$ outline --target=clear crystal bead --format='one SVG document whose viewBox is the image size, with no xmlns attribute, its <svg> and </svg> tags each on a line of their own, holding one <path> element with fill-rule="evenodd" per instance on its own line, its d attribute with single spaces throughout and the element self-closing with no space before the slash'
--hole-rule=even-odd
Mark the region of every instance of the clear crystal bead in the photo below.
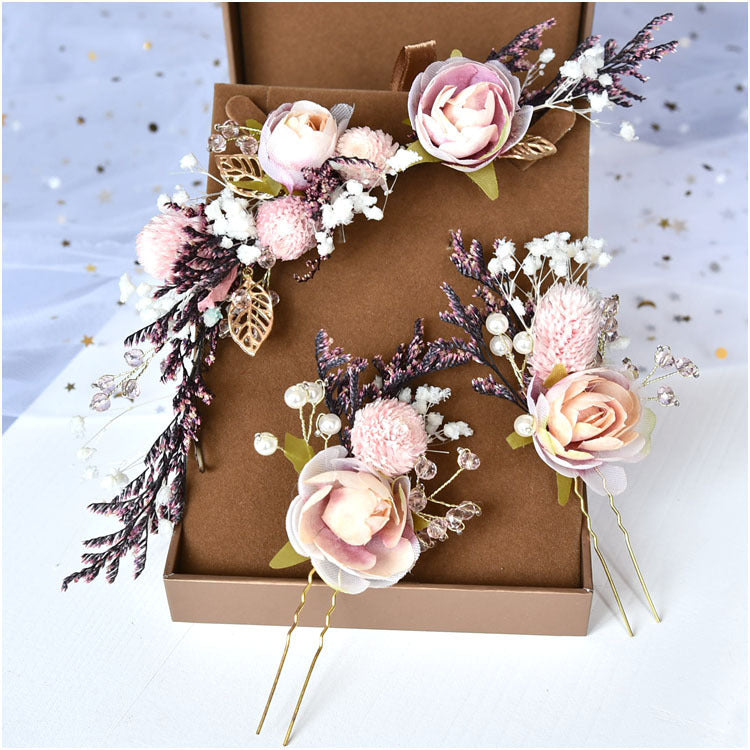
<svg viewBox="0 0 750 750">
<path fill-rule="evenodd" d="M 99 412 L 104 412 L 110 408 L 111 404 L 108 394 L 102 392 L 98 392 L 92 398 L 90 404 L 90 408 Z"/>
<path fill-rule="evenodd" d="M 411 511 L 417 513 L 421 512 L 427 506 L 427 500 L 424 489 L 421 485 L 417 485 L 411 489 L 408 499 L 408 506 Z"/>
<path fill-rule="evenodd" d="M 638 379 L 640 372 L 638 367 L 634 364 L 630 358 L 626 357 L 622 361 L 628 373 L 633 380 Z"/>
<path fill-rule="evenodd" d="M 280 301 L 280 297 L 278 293 L 273 290 L 269 290 L 269 294 L 271 301 L 272 306 L 276 306 Z"/>
<path fill-rule="evenodd" d="M 276 257 L 274 255 L 269 249 L 265 249 L 258 258 L 257 263 L 260 267 L 266 270 L 270 269 L 274 265 L 276 261 Z"/>
<path fill-rule="evenodd" d="M 238 136 L 240 132 L 240 128 L 238 123 L 233 120 L 227 120 L 220 126 L 219 131 L 222 136 L 226 139 L 234 138 Z"/>
<path fill-rule="evenodd" d="M 676 362 L 670 347 L 665 345 L 661 345 L 656 348 L 654 356 L 654 361 L 657 366 L 661 368 L 667 368 L 672 366 Z"/>
<path fill-rule="evenodd" d="M 482 512 L 480 507 L 475 503 L 468 501 L 464 501 L 458 506 L 457 510 L 459 510 L 464 514 L 464 518 L 470 518 L 474 516 L 480 516 Z"/>
<path fill-rule="evenodd" d="M 434 547 L 435 543 L 428 535 L 425 531 L 421 531 L 416 535 L 420 545 L 422 551 Z"/>
<path fill-rule="evenodd" d="M 139 384 L 137 380 L 132 378 L 123 382 L 122 387 L 122 395 L 130 399 L 134 399 L 140 395 L 140 388 Z"/>
<path fill-rule="evenodd" d="M 237 139 L 236 143 L 242 154 L 253 156 L 257 154 L 258 150 L 258 142 L 253 136 L 243 136 Z"/>
<path fill-rule="evenodd" d="M 618 294 L 604 299 L 603 298 L 601 306 L 602 313 L 604 317 L 609 318 L 616 316 L 619 311 L 619 307 L 620 303 Z"/>
<path fill-rule="evenodd" d="M 439 541 L 445 540 L 448 536 L 447 531 L 447 521 L 443 518 L 433 518 L 430 522 L 426 530 L 429 537 L 434 540 Z"/>
<path fill-rule="evenodd" d="M 431 480 L 437 475 L 437 467 L 435 463 L 431 461 L 425 456 L 421 456 L 416 463 L 414 469 L 419 479 L 426 480 Z"/>
<path fill-rule="evenodd" d="M 232 295 L 231 299 L 231 303 L 235 306 L 240 308 L 244 308 L 250 305 L 251 299 L 249 293 L 244 289 L 239 289 Z"/>
<path fill-rule="evenodd" d="M 115 378 L 111 375 L 102 375 L 92 386 L 102 391 L 105 395 L 109 395 L 115 388 Z"/>
<path fill-rule="evenodd" d="M 657 393 L 657 399 L 660 404 L 666 406 L 672 405 L 677 406 L 679 405 L 679 401 L 677 401 L 674 391 L 671 387 L 666 385 L 658 388 Z"/>
<path fill-rule="evenodd" d="M 460 468 L 470 471 L 478 469 L 481 462 L 478 456 L 472 452 L 464 449 L 459 451 L 457 462 Z"/>
<path fill-rule="evenodd" d="M 230 330 L 228 321 L 226 319 L 222 319 L 218 325 L 218 330 L 220 338 L 227 338 L 230 334 Z"/>
<path fill-rule="evenodd" d="M 465 528 L 463 521 L 463 513 L 456 508 L 451 508 L 446 514 L 445 518 L 449 529 L 459 535 Z"/>
<path fill-rule="evenodd" d="M 208 139 L 208 150 L 213 153 L 220 153 L 225 151 L 227 146 L 227 142 L 224 136 L 218 133 L 213 133 Z"/>
<path fill-rule="evenodd" d="M 127 365 L 132 368 L 138 367 L 143 364 L 144 358 L 144 354 L 141 349 L 133 348 L 134 349 L 127 350 L 124 354 L 124 358 Z"/>
<path fill-rule="evenodd" d="M 681 357 L 674 362 L 675 366 L 680 375 L 684 377 L 699 377 L 699 368 L 689 358 Z"/>
</svg>

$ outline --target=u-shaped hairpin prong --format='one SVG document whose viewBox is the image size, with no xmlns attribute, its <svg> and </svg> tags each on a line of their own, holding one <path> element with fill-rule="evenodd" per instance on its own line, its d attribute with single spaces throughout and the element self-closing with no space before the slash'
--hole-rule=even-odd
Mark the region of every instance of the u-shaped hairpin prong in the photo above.
<svg viewBox="0 0 750 750">
<path fill-rule="evenodd" d="M 293 618 L 293 622 L 287 633 L 285 646 L 283 652 L 265 707 L 255 734 L 260 734 L 278 684 L 279 680 L 288 652 L 292 635 L 298 624 L 300 614 L 305 605 L 307 595 L 312 585 L 316 569 L 312 568 L 308 576 L 308 581 L 301 595 L 300 603 L 294 613 Z"/>
<path fill-rule="evenodd" d="M 610 506 L 616 515 L 618 525 L 624 536 L 630 557 L 654 618 L 658 622 L 662 622 L 652 599 L 641 571 L 633 549 L 631 543 L 629 534 L 622 521 L 622 517 L 619 510 L 615 504 L 613 493 L 608 489 L 604 475 L 597 468 L 597 472 L 602 480 L 604 490 L 608 496 L 610 501 Z"/>
<path fill-rule="evenodd" d="M 581 510 L 586 519 L 588 531 L 592 539 L 595 551 L 601 563 L 616 601 L 628 633 L 631 637 L 634 635 L 626 614 L 615 583 L 604 557 L 599 547 L 597 536 L 592 528 L 591 519 L 587 510 L 585 500 L 579 488 L 579 478 L 575 477 L 573 485 L 576 496 L 579 500 Z"/>
</svg>

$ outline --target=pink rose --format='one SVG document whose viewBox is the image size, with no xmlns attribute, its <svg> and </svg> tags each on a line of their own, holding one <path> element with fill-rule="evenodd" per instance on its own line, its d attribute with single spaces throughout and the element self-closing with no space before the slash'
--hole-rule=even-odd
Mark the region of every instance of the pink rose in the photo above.
<svg viewBox="0 0 750 750">
<path fill-rule="evenodd" d="M 333 108 L 335 113 L 311 101 L 302 100 L 297 102 L 283 104 L 268 115 L 261 132 L 258 156 L 261 166 L 269 176 L 286 187 L 289 192 L 306 187 L 306 182 L 302 174 L 304 168 L 317 168 L 334 155 L 339 135 L 345 130 L 353 110 L 349 105 L 338 104 Z"/>
<path fill-rule="evenodd" d="M 564 476 L 581 478 L 595 493 L 604 494 L 603 478 L 613 495 L 622 492 L 626 486 L 626 477 L 623 467 L 614 464 L 621 462 L 636 462 L 648 453 L 652 414 L 647 409 L 642 423 L 642 408 L 639 396 L 631 387 L 631 381 L 620 373 L 604 368 L 595 368 L 567 375 L 545 392 L 541 393 L 541 379 L 535 378 L 531 383 L 527 396 L 529 411 L 536 421 L 533 441 L 538 454 L 550 467 Z"/>
<path fill-rule="evenodd" d="M 425 151 L 456 169 L 469 172 L 480 169 L 520 141 L 529 127 L 533 111 L 530 105 L 519 107 L 520 83 L 505 66 L 496 61 L 481 63 L 460 56 L 428 65 L 427 69 L 415 78 L 410 90 L 408 104 L 410 121 Z"/>
<path fill-rule="evenodd" d="M 369 587 L 380 588 L 393 585 L 412 569 L 420 553 L 407 503 L 410 487 L 409 479 L 403 476 L 391 481 L 371 472 L 363 463 L 347 456 L 344 446 L 334 446 L 318 453 L 302 468 L 298 483 L 298 494 L 289 507 L 286 520 L 286 529 L 292 547 L 300 554 L 309 557 L 319 575 L 330 586 L 345 593 L 360 593 Z"/>
<path fill-rule="evenodd" d="M 357 411 L 351 433 L 352 453 L 372 470 L 392 477 L 409 472 L 414 466 L 419 457 L 427 450 L 428 438 L 423 417 L 411 405 L 392 398 L 376 400 Z"/>
</svg>

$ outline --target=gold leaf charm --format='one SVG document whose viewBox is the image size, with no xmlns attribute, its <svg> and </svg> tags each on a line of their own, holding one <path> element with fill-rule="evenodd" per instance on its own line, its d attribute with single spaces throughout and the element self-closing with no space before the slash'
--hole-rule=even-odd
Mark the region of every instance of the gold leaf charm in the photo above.
<svg viewBox="0 0 750 750">
<path fill-rule="evenodd" d="M 273 308 L 271 296 L 266 288 L 249 277 L 239 289 L 233 294 L 228 312 L 228 321 L 230 334 L 236 343 L 250 356 L 254 356 L 271 331 L 273 323 Z"/>
<path fill-rule="evenodd" d="M 267 198 L 268 194 L 249 188 L 242 184 L 263 181 L 264 173 L 257 157 L 244 154 L 216 154 L 215 159 L 222 180 L 231 186 L 232 191 L 247 198 Z"/>
<path fill-rule="evenodd" d="M 557 147 L 551 142 L 542 136 L 526 134 L 523 139 L 507 152 L 500 157 L 525 161 L 535 161 L 552 155 L 557 152 Z"/>
</svg>

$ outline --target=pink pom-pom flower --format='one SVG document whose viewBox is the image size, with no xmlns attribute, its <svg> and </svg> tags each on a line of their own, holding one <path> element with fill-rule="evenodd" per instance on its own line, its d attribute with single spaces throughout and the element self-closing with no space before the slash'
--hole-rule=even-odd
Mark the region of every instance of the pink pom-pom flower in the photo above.
<svg viewBox="0 0 750 750">
<path fill-rule="evenodd" d="M 261 203 L 256 212 L 256 225 L 258 241 L 263 246 L 269 248 L 276 258 L 286 261 L 298 258 L 316 245 L 315 234 L 315 226 L 303 199 L 297 196 L 287 196 Z"/>
<path fill-rule="evenodd" d="M 538 303 L 533 323 L 534 350 L 529 362 L 536 375 L 543 381 L 548 377 L 556 364 L 562 364 L 570 374 L 589 368 L 596 362 L 599 336 L 602 324 L 602 314 L 598 297 L 586 286 L 573 283 L 557 283 L 550 287 Z"/>
<path fill-rule="evenodd" d="M 153 218 L 140 232 L 136 241 L 136 251 L 139 262 L 146 272 L 155 278 L 169 282 L 172 281 L 173 267 L 184 246 L 191 239 L 185 232 L 187 226 L 199 231 L 205 229 L 205 219 L 200 215 L 188 215 L 178 208 L 168 208 L 165 212 Z"/>
<path fill-rule="evenodd" d="M 337 168 L 345 179 L 352 179 L 362 183 L 367 187 L 383 186 L 385 182 L 385 173 L 388 159 L 394 156 L 398 149 L 398 143 L 394 142 L 392 136 L 381 130 L 372 130 L 369 126 L 349 128 L 341 135 L 336 146 L 336 155 L 342 157 L 360 159 L 370 162 L 375 167 L 364 164 L 341 165 Z"/>
<path fill-rule="evenodd" d="M 375 401 L 366 405 L 357 412 L 351 432 L 352 454 L 371 469 L 391 477 L 404 474 L 412 469 L 420 456 L 426 451 L 428 440 L 423 417 L 410 405 L 396 399 L 388 398 Z"/>
</svg>

